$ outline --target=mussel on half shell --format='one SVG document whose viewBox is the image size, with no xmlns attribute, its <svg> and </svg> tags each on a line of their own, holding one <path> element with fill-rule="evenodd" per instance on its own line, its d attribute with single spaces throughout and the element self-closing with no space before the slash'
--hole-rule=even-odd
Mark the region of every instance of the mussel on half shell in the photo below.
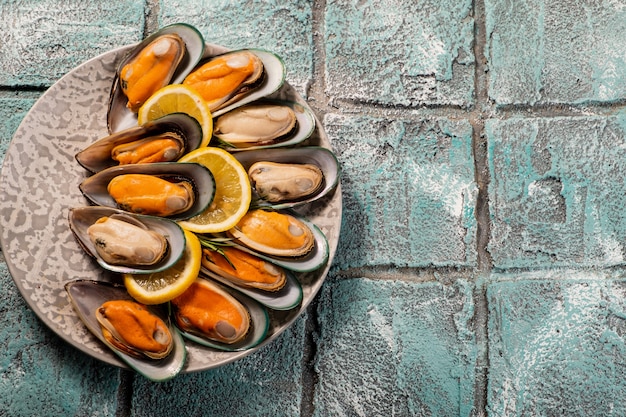
<svg viewBox="0 0 626 417">
<path fill-rule="evenodd" d="M 166 178 L 156 175 L 137 173 L 130 173 L 116 176 L 112 178 L 107 187 L 108 192 L 120 208 L 135 213 L 167 217 L 187 211 L 193 205 L 195 196 L 192 182 L 185 179 Z"/>
<path fill-rule="evenodd" d="M 212 112 L 235 101 L 243 95 L 252 90 L 259 87 L 264 81 L 265 73 L 263 63 L 257 55 L 250 51 L 243 50 L 230 52 L 210 59 L 198 65 L 185 79 L 182 83 L 197 91 L 204 99 Z"/>
<path fill-rule="evenodd" d="M 186 78 L 182 83 L 189 86 L 205 97 L 213 116 L 216 117 L 233 109 L 268 96 L 283 86 L 286 74 L 284 63 L 280 57 L 271 52 L 259 49 L 250 49 L 227 51 L 215 45 L 207 45 L 205 53 L 206 58 L 202 60 Z M 225 84 L 216 89 L 219 93 L 208 92 L 206 87 L 218 81 Z M 239 70 L 245 67 L 252 68 L 252 72 L 243 72 Z"/>
<path fill-rule="evenodd" d="M 149 333 L 145 335 L 147 339 L 157 339 L 161 342 L 156 349 L 137 346 L 133 347 L 131 352 L 127 352 L 125 347 L 120 350 L 116 345 L 118 341 L 111 342 L 111 338 L 105 335 L 109 330 L 102 331 L 102 321 L 109 329 L 117 321 L 110 318 L 102 320 L 103 316 L 101 309 L 105 306 L 105 317 L 110 301 L 120 304 L 129 302 L 135 303 L 127 292 L 124 286 L 100 281 L 78 280 L 65 283 L 65 288 L 72 305 L 78 316 L 92 334 L 106 345 L 125 364 L 147 378 L 154 381 L 163 381 L 171 379 L 180 373 L 185 365 L 187 352 L 182 336 L 176 327 L 171 323 L 165 311 L 155 306 L 145 306 L 150 317 L 156 317 L 153 322 L 152 329 L 157 329 L 157 338 Z M 120 336 L 119 332 L 112 330 Z M 154 328 L 154 323 L 158 323 Z"/>
<path fill-rule="evenodd" d="M 278 203 L 286 201 L 297 201 L 308 197 L 316 193 L 322 187 L 324 179 L 323 173 L 319 167 L 313 164 L 294 164 L 280 163 L 268 161 L 260 161 L 255 163 L 249 168 L 248 173 L 251 183 L 259 197 L 271 203 Z"/>
<path fill-rule="evenodd" d="M 70 208 L 68 219 L 70 228 L 81 247 L 104 268 L 115 272 L 141 274 L 145 274 L 159 271 L 169 268 L 177 262 L 183 254 L 186 240 L 183 231 L 178 224 L 170 220 L 157 217 L 132 214 L 115 208 L 96 206 Z"/>
<path fill-rule="evenodd" d="M 256 346 L 264 340 L 269 330 L 269 315 L 265 307 L 255 300 L 239 292 L 200 275 L 192 285 L 180 296 L 171 301 L 174 321 L 184 337 L 201 345 L 225 351 L 242 351 Z M 207 300 L 213 300 L 214 304 L 207 304 Z"/>
<path fill-rule="evenodd" d="M 235 153 L 235 157 L 249 173 L 252 187 L 260 204 L 270 206 L 274 209 L 281 209 L 299 206 L 316 201 L 330 193 L 338 185 L 340 173 L 340 167 L 336 157 L 333 152 L 325 148 L 313 146 L 306 147 L 266 149 L 253 150 Z"/>
<path fill-rule="evenodd" d="M 268 291 L 277 291 L 284 287 L 286 280 L 286 271 L 281 267 L 271 263 L 253 254 L 241 250 L 231 246 L 224 246 L 219 251 L 206 248 L 203 249 L 202 266 L 239 286 L 247 288 L 253 288 Z"/>
<path fill-rule="evenodd" d="M 309 108 L 299 103 L 281 100 L 272 100 L 265 98 L 237 107 L 215 118 L 213 135 L 221 147 L 231 151 L 258 149 L 295 145 L 310 137 L 315 128 L 315 118 Z"/>
<path fill-rule="evenodd" d="M 168 243 L 165 236 L 146 227 L 141 223 L 130 221 L 136 219 L 126 215 L 103 216 L 87 228 L 87 233 L 96 250 L 102 259 L 112 265 L 143 266 L 155 265 L 164 257 L 168 249 Z"/>
<path fill-rule="evenodd" d="M 167 85 L 173 76 L 185 53 L 185 44 L 182 38 L 175 33 L 169 33 L 160 35 L 143 47 L 120 67 L 118 73 L 121 91 L 126 95 L 128 101 L 126 107 L 136 113 L 146 100 L 159 89 Z"/>
<path fill-rule="evenodd" d="M 139 126 L 135 126 L 112 134 L 100 139 L 76 154 L 75 158 L 81 166 L 93 173 L 121 164 L 167 162 L 177 161 L 184 154 L 195 149 L 200 145 L 203 133 L 200 125 L 195 118 L 183 113 L 173 113 Z"/>
<path fill-rule="evenodd" d="M 205 45 L 204 39 L 200 32 L 193 26 L 181 23 L 177 23 L 162 28 L 131 48 L 121 59 L 118 65 L 114 81 L 111 90 L 107 115 L 107 124 L 109 132 L 115 132 L 129 128 L 137 124 L 137 117 L 136 112 L 140 103 L 131 99 L 130 108 L 129 107 L 129 96 L 122 90 L 128 88 L 128 80 L 124 81 L 123 69 L 136 60 L 139 55 L 145 53 L 150 44 L 160 39 L 176 48 L 181 49 L 183 53 L 179 61 L 169 60 L 162 62 L 158 58 L 152 59 L 149 55 L 142 61 L 157 64 L 152 67 L 153 76 L 145 77 L 152 73 L 145 68 L 136 68 L 135 74 L 139 74 L 142 80 L 134 89 L 141 92 L 143 96 L 150 95 L 155 85 L 179 84 L 203 57 Z M 147 84 L 153 84 L 151 89 L 142 84 L 145 80 Z"/>
<path fill-rule="evenodd" d="M 100 325 L 103 336 L 109 344 L 124 353 L 136 358 L 162 359 L 168 356 L 173 348 L 173 337 L 165 321 L 159 317 L 145 306 L 130 300 L 119 299 L 106 301 L 96 309 L 95 316 Z"/>
<path fill-rule="evenodd" d="M 180 329 L 188 333 L 195 334 L 221 343 L 232 344 L 242 340 L 250 329 L 250 318 L 245 306 L 218 285 L 199 277 L 185 292 L 171 301 L 174 311 L 175 322 Z"/>
<path fill-rule="evenodd" d="M 263 145 L 277 142 L 284 138 L 289 137 L 297 127 L 297 119 L 293 110 L 288 106 L 266 103 L 258 103 L 254 102 L 237 108 L 218 117 L 214 122 L 214 128 L 213 135 L 222 141 L 234 146 L 243 148 L 258 145 Z"/>
<path fill-rule="evenodd" d="M 315 244 L 315 237 L 308 225 L 292 215 L 280 212 L 260 209 L 254 209 L 245 214 L 236 226 L 226 232 L 239 243 L 256 251 L 273 256 L 286 257 L 297 257 L 304 256 L 312 250 Z"/>
<path fill-rule="evenodd" d="M 205 166 L 195 163 L 179 163 L 166 162 L 147 164 L 132 164 L 116 166 L 103 170 L 84 180 L 79 186 L 82 193 L 95 204 L 109 207 L 120 208 L 142 214 L 156 215 L 176 220 L 187 219 L 203 211 L 212 202 L 215 191 L 215 183 L 212 173 Z"/>
</svg>

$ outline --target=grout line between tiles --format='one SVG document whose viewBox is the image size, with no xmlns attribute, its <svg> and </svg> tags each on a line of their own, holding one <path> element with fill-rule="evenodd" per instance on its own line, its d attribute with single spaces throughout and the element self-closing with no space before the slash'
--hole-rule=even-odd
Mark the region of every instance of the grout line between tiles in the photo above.
<svg viewBox="0 0 626 417">
<path fill-rule="evenodd" d="M 488 87 L 489 83 L 488 61 L 485 52 L 487 48 L 485 6 L 484 0 L 475 0 L 473 4 L 474 22 L 474 44 L 475 74 L 474 80 L 475 96 L 475 106 L 469 118 L 473 128 L 473 148 L 475 172 L 475 180 L 478 187 L 478 194 L 476 204 L 477 238 L 478 274 L 488 275 L 494 266 L 488 248 L 491 231 L 488 188 L 490 181 L 488 154 L 488 142 L 484 129 L 485 125 L 484 121 L 493 113 L 493 105 L 489 97 Z M 476 349 L 476 357 L 474 381 L 474 402 L 471 414 L 475 416 L 483 416 L 487 415 L 488 389 L 489 351 L 488 340 L 488 305 L 482 278 L 478 279 L 474 289 L 474 326 Z"/>
</svg>

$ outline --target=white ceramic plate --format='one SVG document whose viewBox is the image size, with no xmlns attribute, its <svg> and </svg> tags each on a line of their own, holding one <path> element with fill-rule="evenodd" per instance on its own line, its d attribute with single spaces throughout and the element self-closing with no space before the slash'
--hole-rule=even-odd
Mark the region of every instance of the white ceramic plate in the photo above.
<svg viewBox="0 0 626 417">
<path fill-rule="evenodd" d="M 19 126 L 8 149 L 2 168 L 0 182 L 1 245 L 10 272 L 16 285 L 27 303 L 41 320 L 64 340 L 91 356 L 107 363 L 121 367 L 126 366 L 87 330 L 74 311 L 64 288 L 66 282 L 81 279 L 120 282 L 119 276 L 102 269 L 82 251 L 71 232 L 67 221 L 69 207 L 89 205 L 77 186 L 89 174 L 75 160 L 74 155 L 94 141 L 107 135 L 106 116 L 110 89 L 117 61 L 129 47 L 124 47 L 101 55 L 82 64 L 55 83 L 35 104 Z M 330 248 L 329 263 L 315 272 L 295 274 L 303 288 L 303 299 L 300 305 L 288 311 L 270 311 L 270 327 L 267 339 L 259 346 L 244 352 L 222 352 L 188 342 L 188 362 L 183 372 L 206 370 L 228 363 L 250 354 L 269 343 L 290 326 L 313 299 L 323 283 L 335 253 L 339 236 L 342 210 L 341 191 L 339 186 L 335 192 L 310 206 L 298 209 L 299 213 L 305 216 L 318 226 L 327 237 Z M 292 87 L 285 85 L 270 98 L 296 101 L 307 105 Z M 318 120 L 316 131 L 305 144 L 331 147 L 326 134 Z M 215 45 L 207 45 L 217 51 L 226 49 Z"/>
</svg>

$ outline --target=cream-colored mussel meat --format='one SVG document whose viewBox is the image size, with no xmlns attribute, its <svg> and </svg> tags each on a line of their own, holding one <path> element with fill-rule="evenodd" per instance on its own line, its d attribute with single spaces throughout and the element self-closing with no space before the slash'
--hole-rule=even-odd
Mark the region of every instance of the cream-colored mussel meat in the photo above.
<svg viewBox="0 0 626 417">
<path fill-rule="evenodd" d="M 219 139 L 235 147 L 241 148 L 269 144 L 279 141 L 283 138 L 287 137 L 296 129 L 297 123 L 296 115 L 293 109 L 286 105 L 259 102 L 241 106 L 216 118 L 213 135 Z"/>
<path fill-rule="evenodd" d="M 248 172 L 251 183 L 259 196 L 265 200 L 271 202 L 294 201 L 308 197 L 318 191 L 323 186 L 324 176 L 320 168 L 312 164 L 297 164 L 281 163 L 266 161 L 260 161 L 255 163 L 249 168 Z"/>
<path fill-rule="evenodd" d="M 88 235 L 94 245 L 99 256 L 106 262 L 112 265 L 125 265 L 129 266 L 144 265 L 154 265 L 162 259 L 169 247 L 165 236 L 141 226 L 120 215 L 102 217 L 87 229 Z"/>
</svg>

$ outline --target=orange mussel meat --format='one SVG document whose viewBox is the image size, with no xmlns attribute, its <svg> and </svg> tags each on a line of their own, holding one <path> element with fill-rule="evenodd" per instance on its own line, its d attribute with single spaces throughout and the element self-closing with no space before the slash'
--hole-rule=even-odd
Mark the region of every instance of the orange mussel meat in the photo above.
<svg viewBox="0 0 626 417">
<path fill-rule="evenodd" d="M 185 47 L 184 41 L 177 34 L 166 34 L 157 38 L 147 46 L 125 65 L 121 68 L 119 76 L 121 88 L 128 99 L 127 107 L 136 113 L 141 106 L 154 92 L 168 84 L 184 55 Z"/>
<path fill-rule="evenodd" d="M 231 344 L 243 339 L 249 330 L 250 324 L 249 315 L 245 307 L 229 294 L 215 285 L 199 277 L 183 294 L 171 301 L 175 309 L 174 317 L 179 328 L 185 331 L 196 334 L 206 338 L 224 343 Z"/>
<path fill-rule="evenodd" d="M 172 336 L 167 326 L 163 320 L 148 310 L 145 306 L 130 300 L 112 300 L 102 304 L 96 312 L 96 316 L 102 328 L 103 335 L 108 342 L 121 351 L 131 356 L 158 359 L 165 357 L 170 353 L 173 346 Z"/>
<path fill-rule="evenodd" d="M 233 247 L 223 247 L 221 253 L 208 249 L 203 249 L 202 266 L 238 285 L 245 287 L 261 289 L 269 291 L 276 291 L 280 289 L 285 285 L 286 279 L 286 274 L 283 269 L 258 257 Z"/>
<path fill-rule="evenodd" d="M 106 190 L 122 209 L 135 213 L 160 216 L 168 216 L 186 211 L 194 203 L 194 195 L 193 186 L 187 181 L 171 182 L 157 176 L 142 174 L 125 174 L 114 177 L 109 183 Z"/>
<path fill-rule="evenodd" d="M 255 54 L 245 51 L 240 51 L 219 56 L 205 63 L 189 74 L 182 83 L 197 91 L 206 101 L 211 111 L 216 110 L 235 95 L 244 93 L 261 79 L 263 74 L 263 65 L 261 61 Z"/>
<path fill-rule="evenodd" d="M 184 146 L 180 138 L 171 134 L 164 134 L 158 137 L 151 137 L 120 145 L 113 148 L 111 154 L 112 159 L 117 161 L 121 164 L 154 163 L 155 162 L 168 162 L 175 161 L 183 154 Z"/>
<path fill-rule="evenodd" d="M 315 242 L 313 233 L 306 224 L 293 216 L 279 212 L 256 209 L 248 212 L 238 223 L 234 228 L 227 232 L 239 242 L 254 250 L 271 255 L 279 256 L 296 257 L 305 255 L 313 249 Z"/>
</svg>

